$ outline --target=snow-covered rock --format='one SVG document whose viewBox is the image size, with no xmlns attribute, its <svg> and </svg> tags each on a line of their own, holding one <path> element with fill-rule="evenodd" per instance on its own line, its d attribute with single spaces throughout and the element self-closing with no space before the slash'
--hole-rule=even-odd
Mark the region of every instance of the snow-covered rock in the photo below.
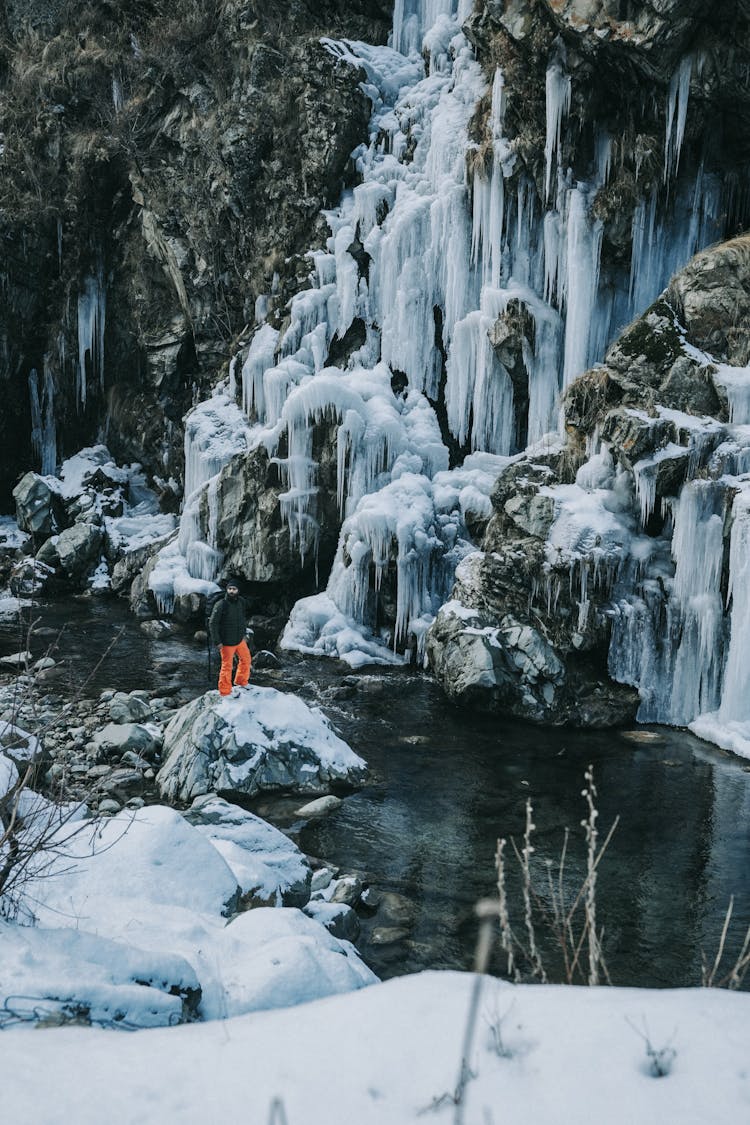
<svg viewBox="0 0 750 1125">
<path fill-rule="evenodd" d="M 156 779 L 161 794 L 166 800 L 188 802 L 198 795 L 215 792 L 252 796 L 260 792 L 285 789 L 303 792 L 327 792 L 333 783 L 356 785 L 364 779 L 366 765 L 332 729 L 324 715 L 293 694 L 254 686 L 238 689 L 224 699 L 212 690 L 179 710 L 168 725 L 164 737 L 164 763 Z"/>
<path fill-rule="evenodd" d="M 288 1007 L 320 998 L 358 989 L 377 982 L 377 977 L 360 959 L 349 943 L 336 938 L 315 920 L 295 909 L 258 908 L 240 915 L 219 933 L 215 948 L 220 961 L 226 998 L 225 1016 L 263 1009 Z"/>
<path fill-rule="evenodd" d="M 194 1014 L 200 997 L 200 987 L 194 971 L 185 959 L 167 951 L 156 954 L 75 929 L 45 929 L 0 922 L 0 949 L 3 969 L 0 983 L 0 1028 L 4 1022 L 101 1024 L 120 1028 L 168 1026 L 180 1022 Z"/>
<path fill-rule="evenodd" d="M 38 911 L 44 924 L 62 924 L 53 920 L 58 911 L 81 929 L 101 930 L 103 921 L 113 914 L 113 902 L 139 900 L 148 907 L 166 906 L 226 917 L 235 909 L 239 896 L 237 881 L 228 866 L 215 849 L 174 810 L 161 806 L 150 806 L 131 813 L 126 811 L 105 821 L 92 821 L 66 842 L 61 841 L 61 854 L 53 877 L 38 877 L 29 888 L 29 902 L 39 901 Z"/>
<path fill-rule="evenodd" d="M 298 847 L 279 830 L 253 814 L 210 793 L 195 799 L 190 809 L 184 814 L 187 821 L 209 840 L 230 867 L 241 889 L 243 904 L 264 905 L 304 906 L 310 897 L 311 871 L 308 862 Z"/>
<path fill-rule="evenodd" d="M 316 900 L 308 903 L 304 908 L 305 915 L 319 922 L 335 937 L 354 942 L 358 938 L 360 931 L 360 923 L 356 913 L 352 907 L 344 903 L 331 903 L 320 900 Z"/>
<path fill-rule="evenodd" d="M 148 950 L 155 956 L 149 963 L 158 967 L 166 955 L 187 962 L 194 975 L 179 974 L 194 992 L 196 980 L 202 993 L 198 1015 L 209 1020 L 262 1008 L 294 1004 L 370 984 L 377 980 L 348 943 L 336 940 L 326 929 L 294 908 L 260 908 L 227 920 L 240 904 L 238 880 L 213 840 L 173 809 L 153 805 L 131 813 L 126 810 L 109 819 L 64 826 L 58 834 L 59 853 L 50 872 L 40 857 L 40 869 L 25 888 L 21 904 L 22 916 L 50 929 L 73 929 L 129 946 L 132 964 Z M 83 967 L 72 984 L 82 997 L 101 981 L 100 970 Z M 285 862 L 273 873 L 271 851 L 264 877 L 279 886 L 296 865 L 287 849 Z M 241 816 L 235 818 L 235 838 L 248 841 L 251 829 Z M 223 823 L 217 830 L 233 834 L 222 801 L 212 807 Z M 7 761 L 7 785 L 17 776 L 14 765 Z M 248 850 L 239 878 L 247 874 L 252 860 Z M 242 846 L 235 841 L 230 855 L 234 863 Z M 176 976 L 173 968 L 165 976 Z"/>
</svg>

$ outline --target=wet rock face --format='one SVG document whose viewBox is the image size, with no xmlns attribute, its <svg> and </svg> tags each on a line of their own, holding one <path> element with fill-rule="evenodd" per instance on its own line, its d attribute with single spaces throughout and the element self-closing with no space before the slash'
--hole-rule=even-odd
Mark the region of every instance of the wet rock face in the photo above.
<svg viewBox="0 0 750 1125">
<path fill-rule="evenodd" d="M 309 246 L 321 209 L 339 197 L 353 148 L 365 137 L 370 108 L 354 70 L 335 59 L 319 42 L 325 34 L 384 42 L 390 17 L 389 5 L 372 2 L 306 4 L 293 0 L 271 6 L 233 0 L 203 6 L 182 0 L 155 15 L 137 4 L 89 6 L 48 2 L 5 6 L 11 44 L 0 60 L 8 75 L 0 97 L 5 136 L 4 174 L 0 194 L 6 278 L 0 329 L 7 342 L 2 374 L 13 426 L 1 420 L 0 489 L 7 490 L 19 467 L 33 467 L 28 373 L 49 367 L 54 385 L 59 454 L 66 455 L 91 439 L 108 413 L 110 447 L 117 458 L 142 461 L 165 478 L 181 475 L 181 417 L 190 404 L 194 386 L 214 378 L 242 327 L 252 321 L 256 298 L 266 295 L 272 313 L 307 274 L 309 264 L 298 256 Z M 91 279 L 97 279 L 106 301 L 103 331 L 103 388 L 99 381 L 94 347 L 84 360 L 88 383 L 85 401 L 76 385 L 79 354 L 76 308 Z M 35 168 L 33 184 L 23 168 Z M 47 108 L 39 115 L 37 96 Z"/>
<path fill-rule="evenodd" d="M 654 190 L 661 195 L 665 190 L 665 145 L 670 91 L 685 66 L 689 104 L 680 165 L 696 168 L 705 160 L 705 171 L 742 178 L 750 152 L 750 97 L 745 78 L 750 61 L 749 6 L 725 0 L 708 7 L 699 0 L 493 0 L 476 5 L 465 27 L 491 80 L 497 66 L 503 71 L 506 100 L 504 127 L 516 164 L 514 175 L 533 178 L 540 198 L 544 198 L 546 123 L 545 76 L 548 67 L 556 58 L 570 79 L 570 107 L 562 126 L 561 166 L 572 169 L 575 179 L 588 179 L 596 162 L 597 135 L 610 137 L 612 158 L 606 183 L 600 186 L 592 206 L 593 215 L 604 223 L 602 263 L 629 266 L 633 215 L 640 198 Z M 474 126 L 480 153 L 490 144 L 489 95 L 478 105 Z M 724 230 L 729 237 L 748 224 L 748 213 L 729 206 Z"/>
<path fill-rule="evenodd" d="M 247 582 L 267 589 L 283 591 L 284 601 L 290 605 L 298 597 L 316 591 L 329 572 L 336 550 L 341 521 L 337 503 L 335 427 L 322 424 L 315 428 L 314 456 L 319 466 L 316 479 L 319 489 L 315 516 L 318 526 L 317 539 L 302 550 L 298 537 L 291 536 L 289 524 L 281 509 L 279 497 L 285 490 L 280 480 L 276 458 L 270 458 L 263 446 L 232 460 L 221 473 L 216 489 L 217 520 L 216 545 L 224 554 L 226 572 L 240 573 Z M 207 530 L 210 517 L 205 500 L 201 513 L 202 523 Z"/>
</svg>

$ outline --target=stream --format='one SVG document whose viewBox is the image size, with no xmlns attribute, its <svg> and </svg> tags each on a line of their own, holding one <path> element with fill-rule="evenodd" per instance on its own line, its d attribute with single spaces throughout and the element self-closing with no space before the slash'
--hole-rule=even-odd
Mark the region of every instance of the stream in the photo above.
<svg viewBox="0 0 750 1125">
<path fill-rule="evenodd" d="M 393 893 L 408 900 L 404 937 L 382 944 L 384 923 L 375 912 L 362 918 L 362 935 L 357 944 L 367 962 L 384 978 L 428 968 L 465 969 L 472 965 L 477 932 L 475 902 L 496 893 L 495 853 L 497 837 L 513 838 L 522 846 L 527 798 L 533 801 L 535 830 L 532 869 L 542 898 L 547 898 L 547 859 L 555 880 L 566 825 L 571 832 L 562 882 L 570 902 L 585 873 L 583 774 L 592 762 L 598 796 L 600 842 L 618 815 L 620 820 L 598 870 L 597 923 L 604 926 L 604 953 L 613 985 L 670 987 L 700 984 L 702 951 L 713 962 L 729 897 L 734 894 L 734 912 L 727 940 L 727 962 L 735 959 L 750 919 L 750 765 L 680 730 L 655 727 L 628 732 L 541 728 L 454 710 L 428 676 L 404 669 L 369 669 L 356 677 L 338 662 L 283 656 L 281 669 L 257 670 L 254 682 L 296 692 L 322 708 L 340 734 L 369 764 L 372 776 L 363 790 L 347 794 L 340 808 L 321 819 L 301 821 L 295 813 L 300 797 L 268 796 L 249 806 L 291 835 L 306 853 L 366 877 L 376 894 Z M 70 598 L 35 606 L 34 617 L 44 634 L 33 637 L 32 654 L 39 657 L 52 645 L 66 672 L 53 690 L 95 696 L 103 689 L 159 689 L 184 702 L 216 683 L 207 679 L 206 650 L 187 629 L 160 641 L 147 638 L 122 602 L 108 598 Z M 511 921 L 520 933 L 524 926 L 520 882 L 512 852 L 507 858 Z M 0 657 L 20 648 L 18 624 L 0 619 Z M 552 979 L 560 979 L 555 942 L 541 928 L 537 936 Z M 499 973 L 504 968 L 498 944 L 491 968 Z M 115 637 L 114 647 L 95 668 Z"/>
</svg>

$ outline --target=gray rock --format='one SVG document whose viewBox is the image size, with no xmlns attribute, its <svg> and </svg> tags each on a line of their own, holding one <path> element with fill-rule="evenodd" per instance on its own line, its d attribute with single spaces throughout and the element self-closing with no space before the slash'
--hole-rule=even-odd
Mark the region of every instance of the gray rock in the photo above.
<svg viewBox="0 0 750 1125">
<path fill-rule="evenodd" d="M 77 523 L 61 532 L 57 540 L 56 549 L 61 567 L 70 578 L 79 578 L 99 560 L 102 545 L 103 535 L 101 526 L 95 523 L 84 522 Z"/>
<path fill-rule="evenodd" d="M 415 904 L 409 899 L 395 892 L 382 892 L 380 897 L 379 914 L 383 921 L 392 926 L 406 929 L 412 927 L 416 919 L 417 909 Z"/>
<path fill-rule="evenodd" d="M 308 803 L 296 810 L 296 815 L 304 817 L 315 817 L 325 815 L 339 808 L 342 803 L 341 799 L 333 795 L 326 795 Z"/>
<path fill-rule="evenodd" d="M 311 901 L 304 908 L 304 913 L 322 924 L 333 936 L 343 940 L 355 942 L 359 936 L 361 929 L 360 921 L 352 907 L 342 903 L 333 903 L 317 901 Z"/>
<path fill-rule="evenodd" d="M 19 528 L 40 539 L 51 535 L 63 525 L 62 505 L 58 491 L 52 488 L 46 480 L 34 472 L 27 472 L 13 490 L 13 495 L 16 505 L 16 518 Z"/>
<path fill-rule="evenodd" d="M 152 757 L 160 747 L 159 735 L 157 731 L 136 723 L 110 723 L 102 729 L 95 732 L 92 740 L 96 752 L 100 751 L 110 756 L 114 753 L 121 754 L 128 750 L 145 757 Z"/>
<path fill-rule="evenodd" d="M 112 798 L 106 798 L 98 803 L 98 812 L 102 814 L 117 814 L 121 809 L 121 804 Z"/>
<path fill-rule="evenodd" d="M 151 721 L 153 716 L 151 707 L 143 700 L 133 695 L 117 692 L 109 703 L 109 714 L 112 721 L 116 723 L 139 723 Z"/>
<path fill-rule="evenodd" d="M 365 777 L 365 765 L 333 732 L 325 719 L 294 695 L 254 686 L 235 690 L 236 694 L 224 700 L 212 690 L 178 710 L 164 733 L 164 762 L 156 778 L 160 792 L 167 801 L 189 801 L 201 794 L 214 792 L 252 796 L 264 791 L 289 790 L 314 793 L 327 792 L 332 783 L 359 784 Z"/>
<path fill-rule="evenodd" d="M 349 875 L 341 878 L 337 882 L 333 893 L 328 901 L 335 904 L 344 904 L 353 907 L 358 903 L 363 889 L 363 884 L 361 879 L 355 875 Z"/>
<path fill-rule="evenodd" d="M 33 658 L 30 651 L 25 650 L 19 652 L 13 653 L 0 658 L 0 664 L 10 668 L 18 669 L 19 668 L 24 668 L 31 665 Z"/>
<path fill-rule="evenodd" d="M 313 893 L 325 890 L 330 884 L 334 876 L 333 871 L 327 867 L 322 867 L 312 872 L 311 889 L 311 893 Z"/>
<path fill-rule="evenodd" d="M 125 769 L 115 769 L 98 783 L 98 787 L 109 795 L 113 794 L 125 801 L 132 796 L 140 795 L 144 789 L 144 778 L 139 770 Z"/>
<path fill-rule="evenodd" d="M 157 619 L 142 622 L 140 626 L 142 632 L 152 639 L 156 640 L 168 637 L 174 632 L 174 628 L 172 624 L 166 621 Z"/>
<path fill-rule="evenodd" d="M 370 939 L 371 943 L 375 945 L 391 945 L 408 939 L 409 934 L 408 930 L 397 927 L 376 927 L 372 932 Z"/>
</svg>

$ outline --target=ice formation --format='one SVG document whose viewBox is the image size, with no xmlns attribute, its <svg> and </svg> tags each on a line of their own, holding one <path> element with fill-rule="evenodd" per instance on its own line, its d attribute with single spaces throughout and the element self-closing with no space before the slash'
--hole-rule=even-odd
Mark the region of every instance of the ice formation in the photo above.
<svg viewBox="0 0 750 1125">
<path fill-rule="evenodd" d="M 184 443 L 185 453 L 185 498 L 176 537 L 162 548 L 150 573 L 148 585 L 153 594 L 160 613 L 172 613 L 176 597 L 195 593 L 205 595 L 218 589 L 216 582 L 224 556 L 216 547 L 218 511 L 216 484 L 221 469 L 237 454 L 247 451 L 250 427 L 244 414 L 223 388 L 218 388 L 213 395 L 190 412 L 186 419 Z M 201 506 L 204 502 L 209 515 L 205 525 L 201 518 Z"/>
<path fill-rule="evenodd" d="M 46 361 L 41 381 L 35 368 L 31 370 L 29 377 L 30 404 L 32 425 L 31 440 L 32 447 L 40 462 L 40 471 L 42 475 L 55 474 L 57 458 L 56 431 L 54 409 L 55 393 L 54 382 L 49 365 Z"/>
<path fill-rule="evenodd" d="M 79 408 L 86 407 L 88 380 L 88 370 L 102 389 L 104 382 L 104 347 L 106 304 L 106 291 L 101 267 L 96 273 L 86 278 L 83 289 L 78 298 L 78 345 L 77 396 Z"/>
<path fill-rule="evenodd" d="M 216 473 L 237 452 L 262 444 L 275 459 L 282 484 L 280 511 L 302 560 L 317 554 L 317 475 L 312 431 L 324 423 L 336 444 L 338 501 L 342 523 L 338 551 L 325 592 L 296 603 L 282 642 L 288 648 L 340 657 L 353 665 L 421 656 L 426 631 L 451 588 L 456 566 L 472 549 L 471 526 L 491 514 L 490 492 L 499 470 L 521 449 L 557 429 L 561 389 L 602 355 L 617 331 L 650 304 L 680 265 L 721 233 L 722 184 L 703 170 L 679 171 L 694 58 L 680 62 L 668 94 L 664 171 L 670 194 L 645 193 L 634 211 L 630 269 L 601 265 L 603 226 L 591 213 L 595 193 L 609 181 L 613 140 L 604 128 L 597 129 L 589 176 L 578 180 L 565 165 L 564 129 L 574 93 L 561 44 L 555 44 L 547 67 L 544 200 L 518 163 L 504 132 L 506 90 L 501 70 L 494 74 L 488 120 L 489 148 L 469 143 L 467 127 L 487 82 L 460 27 L 471 7 L 469 0 L 396 0 L 390 47 L 325 40 L 326 49 L 365 72 L 363 87 L 373 104 L 369 139 L 352 154 L 361 180 L 328 215 L 328 244 L 310 252 L 310 287 L 292 298 L 284 322 L 267 323 L 268 301 L 259 298 L 256 331 L 241 366 L 240 412 L 225 395 L 217 419 L 215 398 L 187 417 L 186 498 L 178 539 L 163 550 L 150 582 L 161 609 L 169 609 L 177 592 L 204 589 L 218 576 L 222 561 L 213 535 Z M 725 472 L 739 473 L 745 456 L 738 425 L 750 420 L 750 378 L 733 368 L 723 373 L 734 425 L 728 429 L 673 417 L 674 440 L 630 474 L 616 469 L 606 448 L 596 446 L 574 485 L 553 491 L 557 515 L 548 546 L 548 598 L 566 574 L 579 597 L 579 628 L 586 628 L 594 588 L 616 607 L 610 662 L 614 678 L 642 685 L 642 717 L 683 723 L 720 705 L 723 667 L 742 669 L 733 652 L 717 582 L 718 524 L 727 489 L 694 478 L 726 437 Z M 688 481 L 659 538 L 643 532 L 654 510 L 660 460 L 685 459 Z M 335 367 L 331 351 L 355 335 L 358 342 Z M 734 592 L 732 614 L 744 614 L 741 596 Z M 667 624 L 657 617 L 667 589 Z M 212 447 L 213 426 L 224 435 Z"/>
</svg>

